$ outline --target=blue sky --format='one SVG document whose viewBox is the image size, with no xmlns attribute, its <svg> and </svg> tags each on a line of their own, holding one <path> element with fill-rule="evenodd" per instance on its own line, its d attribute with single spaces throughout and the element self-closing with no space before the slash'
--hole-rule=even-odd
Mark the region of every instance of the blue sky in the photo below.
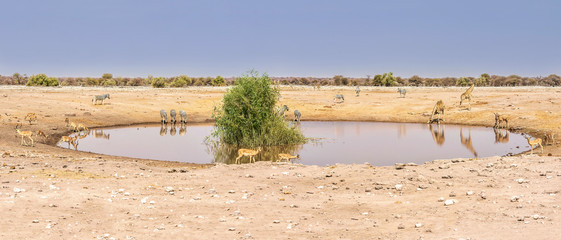
<svg viewBox="0 0 561 240">
<path fill-rule="evenodd" d="M 126 77 L 173 76 L 184 74 L 191 76 L 238 76 L 252 69 L 274 76 L 329 77 L 336 75 L 356 77 L 392 72 L 397 76 L 445 77 L 478 76 L 482 73 L 502 75 L 544 76 L 561 73 L 561 1 L 419 1 L 331 1 L 327 0 L 307 1 L 215 1 L 211 0 L 185 1 L 98 0 L 32 1 L 0 1 L 0 75 L 45 73 L 50 76 L 98 77 L 105 73 Z"/>
</svg>

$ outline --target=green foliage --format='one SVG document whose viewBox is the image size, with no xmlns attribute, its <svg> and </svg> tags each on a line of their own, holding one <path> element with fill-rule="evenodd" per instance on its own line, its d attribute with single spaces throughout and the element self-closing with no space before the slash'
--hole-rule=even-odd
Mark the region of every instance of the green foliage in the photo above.
<svg viewBox="0 0 561 240">
<path fill-rule="evenodd" d="M 27 77 L 25 76 L 23 76 L 18 73 L 14 73 L 12 76 L 13 85 L 14 84 L 18 85 L 22 85 L 27 82 Z"/>
<path fill-rule="evenodd" d="M 463 87 L 468 86 L 472 84 L 470 80 L 468 78 L 464 77 L 461 77 L 457 79 L 456 84 L 457 86 L 461 86 Z"/>
<path fill-rule="evenodd" d="M 153 78 L 151 84 L 153 88 L 164 88 L 166 85 L 166 79 L 163 77 L 159 77 L 157 78 Z"/>
<path fill-rule="evenodd" d="M 113 78 L 113 75 L 110 73 L 104 73 L 102 76 L 102 77 L 104 80 L 108 80 Z"/>
<path fill-rule="evenodd" d="M 424 80 L 420 77 L 416 75 L 415 75 L 408 79 L 409 86 L 410 85 L 416 86 L 420 86 L 424 84 Z"/>
<path fill-rule="evenodd" d="M 475 79 L 475 85 L 480 86 L 485 86 L 489 84 L 489 82 L 490 76 L 488 74 L 484 73 L 485 74 L 481 74 L 481 76 L 479 78 Z"/>
<path fill-rule="evenodd" d="M 26 85 L 27 86 L 58 86 L 59 84 L 58 79 L 53 77 L 47 77 L 47 75 L 45 74 L 38 74 L 30 77 Z"/>
<path fill-rule="evenodd" d="M 388 72 L 390 73 L 385 73 L 382 75 L 381 84 L 383 86 L 392 86 L 396 85 L 396 81 L 395 77 L 394 77 L 392 72 Z"/>
<path fill-rule="evenodd" d="M 280 96 L 279 90 L 275 87 L 271 87 L 271 79 L 265 74 L 259 76 L 257 72 L 252 71 L 241 77 L 236 79 L 234 87 L 230 88 L 224 96 L 221 107 L 215 109 L 213 116 L 216 121 L 216 127 L 212 135 L 221 143 L 249 147 L 294 144 L 305 143 L 305 138 L 298 129 L 289 127 L 282 117 L 275 113 L 275 106 Z"/>
<path fill-rule="evenodd" d="M 217 76 L 216 78 L 212 79 L 212 85 L 215 86 L 224 86 L 225 84 L 225 79 L 221 76 Z"/>
<path fill-rule="evenodd" d="M 107 79 L 103 81 L 102 85 L 105 86 L 116 86 L 116 81 L 113 79 Z"/>
<path fill-rule="evenodd" d="M 179 77 L 174 77 L 172 83 L 169 85 L 172 87 L 185 87 L 183 86 L 187 85 L 186 76 L 177 76 Z"/>
</svg>

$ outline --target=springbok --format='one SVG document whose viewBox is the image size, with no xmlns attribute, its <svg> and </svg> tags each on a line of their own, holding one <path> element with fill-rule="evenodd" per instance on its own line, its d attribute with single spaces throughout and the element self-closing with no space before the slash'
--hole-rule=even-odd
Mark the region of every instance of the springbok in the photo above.
<svg viewBox="0 0 561 240">
<path fill-rule="evenodd" d="M 300 159 L 299 155 L 298 154 L 295 156 L 289 154 L 285 154 L 281 153 L 277 156 L 279 156 L 279 161 L 283 161 L 288 162 L 292 159 Z"/>
<path fill-rule="evenodd" d="M 27 142 L 26 144 L 24 137 L 26 137 L 31 140 L 31 146 L 34 146 L 34 141 L 32 137 L 33 133 L 32 131 L 22 131 L 20 130 L 21 126 L 21 123 L 18 128 L 18 124 L 16 124 L 16 131 L 21 137 L 21 145 L 24 145 L 24 142 L 27 146 Z"/>
<path fill-rule="evenodd" d="M 250 160 L 250 164 L 251 162 L 255 162 L 255 155 L 256 155 L 263 149 L 260 147 L 256 150 L 247 149 L 243 149 L 243 148 L 238 150 L 238 156 L 235 161 L 236 164 L 241 163 L 240 160 L 243 156 L 249 156 Z"/>
<path fill-rule="evenodd" d="M 68 148 L 70 148 L 70 144 L 72 144 L 74 147 L 76 151 L 77 149 L 77 144 L 78 146 L 77 140 L 77 136 L 72 137 L 68 136 L 62 136 L 60 140 L 56 143 L 58 144 L 62 142 L 67 142 L 68 144 Z"/>
<path fill-rule="evenodd" d="M 504 129 L 506 127 L 507 130 L 509 127 L 508 122 L 508 118 L 507 118 L 504 116 L 497 114 L 499 113 L 494 113 L 495 119 L 495 123 L 494 128 L 501 128 L 501 125 L 502 125 Z M 500 123 L 504 123 L 502 124 Z"/>
<path fill-rule="evenodd" d="M 526 138 L 528 142 L 528 143 L 530 146 L 531 154 L 533 154 L 533 146 L 537 144 L 541 147 L 541 153 L 543 153 L 542 139 L 541 138 L 537 138 L 533 140 L 530 140 L 530 137 L 528 136 L 524 138 Z"/>
</svg>

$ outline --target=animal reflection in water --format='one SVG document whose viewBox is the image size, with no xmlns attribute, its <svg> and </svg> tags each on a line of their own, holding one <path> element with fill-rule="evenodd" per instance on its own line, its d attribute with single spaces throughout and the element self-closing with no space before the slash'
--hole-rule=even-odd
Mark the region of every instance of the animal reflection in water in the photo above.
<svg viewBox="0 0 561 240">
<path fill-rule="evenodd" d="M 171 136 L 175 136 L 178 130 L 179 130 L 179 136 L 184 136 L 186 133 L 186 124 L 184 123 L 180 123 L 179 125 L 179 129 L 177 129 L 176 124 L 170 124 L 169 132 Z M 168 132 L 167 124 L 161 124 L 160 132 L 160 136 L 165 136 Z"/>
<path fill-rule="evenodd" d="M 468 128 L 468 136 L 466 139 L 463 134 L 462 128 L 460 128 L 460 138 L 462 145 L 464 145 L 477 159 L 478 155 L 477 152 L 475 150 L 472 144 L 471 133 L 471 128 Z"/>
<path fill-rule="evenodd" d="M 499 129 L 495 128 L 494 130 L 495 136 L 495 143 L 508 143 L 509 141 L 509 131 L 505 129 Z"/>
<path fill-rule="evenodd" d="M 106 133 L 105 134 L 103 130 L 95 129 L 97 130 L 93 130 L 92 133 L 93 137 L 98 138 L 110 139 L 110 134 Z"/>
<path fill-rule="evenodd" d="M 430 123 L 429 128 L 430 130 L 434 141 L 439 145 L 443 145 L 445 141 L 445 136 L 444 132 L 445 128 L 443 125 L 437 125 L 437 129 L 434 129 L 433 131 L 433 125 L 431 124 Z"/>
</svg>

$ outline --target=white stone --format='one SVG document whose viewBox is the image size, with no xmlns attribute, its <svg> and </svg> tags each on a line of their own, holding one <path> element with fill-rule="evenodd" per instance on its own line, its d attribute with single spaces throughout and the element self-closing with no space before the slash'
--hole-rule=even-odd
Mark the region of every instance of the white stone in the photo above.
<svg viewBox="0 0 561 240">
<path fill-rule="evenodd" d="M 458 202 L 456 201 L 458 200 L 453 199 L 449 199 L 445 201 L 444 204 L 446 206 L 452 205 Z"/>
<path fill-rule="evenodd" d="M 415 228 L 419 228 L 423 226 L 423 224 L 421 223 L 416 223 L 415 226 Z"/>
<path fill-rule="evenodd" d="M 397 191 L 401 191 L 403 187 L 403 185 L 401 184 L 396 184 L 395 187 Z"/>
</svg>

